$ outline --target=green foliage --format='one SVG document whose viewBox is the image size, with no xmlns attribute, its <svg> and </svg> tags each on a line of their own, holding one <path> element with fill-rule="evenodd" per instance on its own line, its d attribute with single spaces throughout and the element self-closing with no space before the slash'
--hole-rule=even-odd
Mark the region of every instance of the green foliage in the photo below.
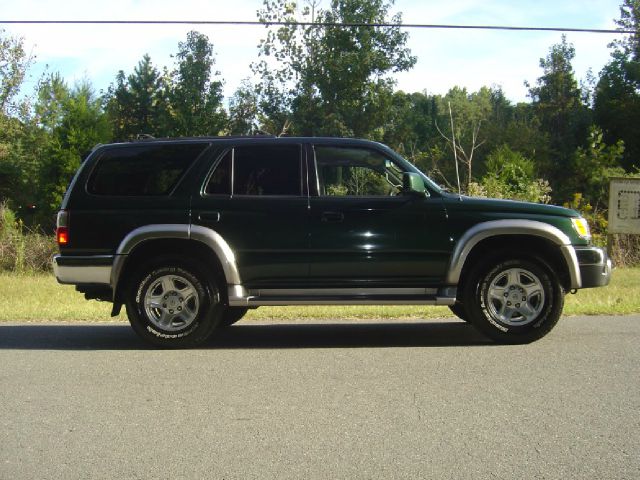
<svg viewBox="0 0 640 480">
<path fill-rule="evenodd" d="M 37 186 L 36 174 L 42 136 L 31 120 L 28 100 L 20 96 L 20 92 L 33 60 L 24 50 L 22 38 L 8 36 L 0 29 L 0 201 L 10 201 L 15 208 L 20 208 L 32 201 L 31 194 Z"/>
<path fill-rule="evenodd" d="M 621 165 L 628 170 L 640 167 L 640 0 L 624 0 L 620 10 L 621 16 L 617 23 L 620 29 L 635 31 L 635 34 L 625 36 L 609 45 L 612 49 L 611 60 L 603 69 L 596 87 L 594 107 L 595 117 L 598 124 L 602 129 L 607 143 L 612 144 L 623 139 L 625 146 L 625 154 Z"/>
<path fill-rule="evenodd" d="M 540 121 L 541 129 L 548 136 L 551 153 L 547 163 L 540 164 L 541 172 L 550 179 L 555 192 L 561 197 L 565 197 L 571 193 L 566 187 L 564 180 L 570 168 L 571 157 L 576 148 L 582 144 L 586 138 L 588 126 L 592 123 L 589 109 L 582 102 L 583 96 L 576 79 L 572 64 L 575 54 L 575 49 L 572 44 L 568 43 L 564 34 L 560 43 L 552 46 L 547 57 L 540 60 L 540 66 L 543 70 L 543 75 L 539 77 L 535 86 L 529 88 L 529 93 L 535 113 Z"/>
<path fill-rule="evenodd" d="M 51 258 L 57 248 L 53 237 L 27 228 L 23 223 L 5 203 L 0 203 L 0 271 L 10 271 L 22 273 L 27 272 L 45 271 L 50 269 Z"/>
<path fill-rule="evenodd" d="M 179 42 L 175 68 L 171 71 L 166 70 L 162 73 L 153 65 L 149 56 L 145 55 L 128 77 L 120 70 L 104 99 L 107 114 L 116 140 L 129 140 L 141 135 L 147 134 L 157 137 L 217 135 L 226 130 L 227 117 L 222 105 L 222 81 L 215 79 L 220 73 L 212 71 L 215 64 L 213 47 L 207 36 L 198 32 L 190 31 L 185 42 Z"/>
<path fill-rule="evenodd" d="M 613 59 L 604 67 L 597 87 L 595 101 L 595 119 L 605 134 L 605 142 L 614 143 L 620 140 L 624 141 L 626 152 L 622 164 L 627 169 L 640 166 L 640 92 L 640 77 L 636 80 L 632 77 L 639 75 L 633 71 L 640 68 L 640 64 L 623 56 L 620 52 L 613 54 Z"/>
<path fill-rule="evenodd" d="M 590 202 L 584 197 L 582 193 L 575 193 L 570 201 L 565 203 L 564 206 L 578 211 L 588 222 L 590 227 L 593 241 L 596 245 L 605 246 L 606 242 L 607 228 L 608 222 L 606 209 L 594 209 Z"/>
<path fill-rule="evenodd" d="M 248 80 L 244 80 L 229 101 L 229 116 L 228 133 L 232 135 L 250 135 L 254 133 L 258 130 L 259 107 L 259 100 L 255 88 Z"/>
<path fill-rule="evenodd" d="M 510 149 L 506 144 L 494 150 L 487 158 L 486 163 L 486 173 L 481 180 L 480 184 L 474 184 L 470 190 L 471 194 L 496 198 L 502 198 L 543 203 L 549 203 L 551 190 L 547 181 L 535 177 L 535 163 L 521 154 Z"/>
<path fill-rule="evenodd" d="M 446 143 L 447 148 L 451 150 L 451 159 L 454 166 L 456 159 L 460 164 L 461 172 L 460 179 L 464 189 L 468 191 L 473 178 L 474 162 L 478 150 L 485 142 L 482 133 L 482 127 L 490 119 L 492 111 L 491 90 L 485 87 L 476 92 L 469 94 L 465 88 L 454 87 L 443 97 L 437 97 L 439 115 L 436 121 L 437 128 Z"/>
<path fill-rule="evenodd" d="M 222 107 L 222 81 L 212 79 L 212 70 L 215 63 L 213 51 L 213 46 L 206 35 L 191 30 L 187 35 L 186 41 L 179 43 L 178 48 L 176 69 L 171 73 L 171 82 L 167 95 L 169 100 L 171 113 L 169 135 L 177 136 L 217 135 L 223 130 L 226 124 L 226 115 Z M 220 73 L 215 71 L 216 77 Z"/>
<path fill-rule="evenodd" d="M 14 208 L 20 208 L 26 204 L 34 201 L 32 194 L 37 190 L 37 172 L 41 151 L 43 135 L 33 124 L 24 122 L 19 119 L 0 115 L 0 201 L 10 201 Z"/>
<path fill-rule="evenodd" d="M 145 55 L 135 68 L 133 73 L 126 77 L 122 70 L 117 74 L 115 85 L 110 86 L 105 99 L 106 109 L 112 128 L 114 139 L 121 141 L 133 139 L 142 134 L 149 134 L 155 136 L 162 136 L 162 123 L 168 116 L 168 106 L 164 94 L 164 80 L 160 73 L 153 65 L 149 56 Z"/>
<path fill-rule="evenodd" d="M 349 175 L 346 180 L 345 185 L 347 188 L 348 195 L 384 195 L 388 189 L 388 185 L 384 181 L 382 177 L 374 171 L 368 168 L 360 167 L 353 167 L 349 169 Z"/>
<path fill-rule="evenodd" d="M 434 97 L 429 95 L 425 92 L 406 93 L 401 91 L 395 91 L 392 97 L 386 121 L 383 127 L 382 141 L 408 156 L 414 156 L 423 150 L 427 150 L 433 138 L 437 138 L 438 134 L 435 125 L 436 116 L 439 111 Z"/>
<path fill-rule="evenodd" d="M 401 16 L 397 15 L 389 20 L 388 14 L 391 3 L 380 0 L 332 0 L 326 10 L 315 10 L 315 4 L 298 12 L 302 20 L 328 24 L 323 28 L 297 26 L 297 4 L 282 0 L 265 0 L 264 9 L 257 12 L 261 21 L 285 21 L 293 24 L 269 30 L 259 48 L 262 59 L 252 67 L 261 78 L 259 89 L 265 114 L 276 113 L 283 125 L 283 117 L 291 122 L 294 133 L 306 135 L 326 135 L 367 137 L 374 138 L 382 133 L 379 129 L 385 122 L 392 99 L 394 82 L 388 77 L 390 73 L 409 70 L 417 61 L 405 46 L 408 34 L 398 27 L 384 28 L 357 26 L 345 28 L 333 25 L 337 23 L 401 23 Z M 275 113 L 269 104 L 275 97 L 283 101 Z M 275 60 L 278 67 L 272 68 L 269 57 Z"/>
<path fill-rule="evenodd" d="M 28 106 L 25 102 L 17 98 L 28 70 L 34 59 L 25 53 L 23 38 L 17 37 L 7 36 L 4 30 L 0 29 L 0 116 L 17 116 L 24 117 Z"/>
<path fill-rule="evenodd" d="M 42 94 L 36 107 L 36 111 L 41 113 L 41 123 L 49 132 L 50 140 L 46 148 L 46 153 L 40 164 L 39 176 L 41 180 L 40 189 L 43 216 L 50 218 L 60 205 L 67 186 L 78 168 L 82 159 L 91 151 L 96 144 L 108 142 L 111 137 L 111 130 L 108 121 L 101 108 L 101 101 L 95 94 L 89 82 L 85 81 L 70 89 L 57 75 L 52 75 L 45 82 L 41 90 Z"/>
<path fill-rule="evenodd" d="M 580 192 L 583 196 L 585 201 L 594 206 L 596 210 L 606 208 L 608 200 L 609 177 L 624 176 L 625 171 L 620 165 L 624 150 L 624 143 L 620 140 L 614 145 L 606 145 L 603 140 L 603 132 L 597 127 L 593 126 L 590 130 L 588 141 L 586 147 L 579 147 L 574 154 L 574 174 L 571 179 L 574 183 L 574 191 Z"/>
<path fill-rule="evenodd" d="M 636 32 L 630 35 L 622 37 L 613 41 L 611 45 L 616 51 L 621 51 L 632 60 L 636 61 L 640 61 L 640 0 L 623 0 L 620 10 L 620 19 L 616 20 L 619 29 L 626 30 L 631 30 Z"/>
<path fill-rule="evenodd" d="M 14 213 L 5 203 L 0 204 L 0 246 L 1 250 L 0 261 L 0 269 L 22 271 L 24 264 L 24 242 L 22 237 L 21 226 Z"/>
</svg>

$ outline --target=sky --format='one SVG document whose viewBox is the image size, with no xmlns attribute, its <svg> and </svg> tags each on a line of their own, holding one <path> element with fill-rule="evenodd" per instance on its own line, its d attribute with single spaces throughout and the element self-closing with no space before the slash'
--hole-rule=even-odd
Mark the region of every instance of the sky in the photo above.
<svg viewBox="0 0 640 480">
<path fill-rule="evenodd" d="M 231 96 L 242 80 L 252 76 L 250 64 L 258 58 L 257 45 L 267 32 L 262 26 L 73 25 L 0 25 L 8 34 L 23 37 L 27 48 L 37 59 L 25 89 L 35 85 L 41 71 L 58 72 L 71 84 L 87 77 L 97 90 L 106 90 L 120 69 L 130 74 L 144 54 L 149 54 L 153 63 L 160 68 L 174 65 L 171 56 L 177 52 L 178 42 L 184 41 L 189 30 L 196 30 L 207 35 L 214 46 L 217 70 L 221 72 L 226 97 Z M 408 45 L 418 62 L 412 70 L 394 75 L 398 89 L 408 92 L 425 92 L 444 95 L 453 86 L 465 87 L 472 92 L 483 86 L 500 86 L 512 102 L 527 101 L 526 80 L 533 85 L 542 72 L 538 62 L 548 54 L 550 46 L 561 41 L 561 32 L 472 31 L 468 30 L 410 29 Z M 401 12 L 406 23 L 530 26 L 614 29 L 621 0 L 396 0 L 391 13 Z M 205 1 L 199 0 L 126 0 L 95 1 L 91 0 L 0 0 L 0 20 L 243 20 L 256 20 L 256 11 L 262 7 L 262 0 Z M 578 79 L 583 79 L 589 67 L 596 75 L 609 59 L 610 51 L 607 46 L 616 36 L 605 34 L 567 33 L 567 40 L 575 46 L 576 54 L 573 64 Z M 331 0 L 321 0 L 320 8 L 327 7 Z"/>
</svg>

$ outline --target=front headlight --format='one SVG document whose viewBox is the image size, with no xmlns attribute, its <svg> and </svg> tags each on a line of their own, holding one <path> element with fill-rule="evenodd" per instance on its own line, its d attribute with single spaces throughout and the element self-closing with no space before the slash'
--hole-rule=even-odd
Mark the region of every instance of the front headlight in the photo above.
<svg viewBox="0 0 640 480">
<path fill-rule="evenodd" d="M 571 218 L 571 220 L 573 227 L 581 238 L 588 240 L 592 237 L 591 236 L 589 226 L 587 220 L 581 217 L 576 218 Z"/>
</svg>

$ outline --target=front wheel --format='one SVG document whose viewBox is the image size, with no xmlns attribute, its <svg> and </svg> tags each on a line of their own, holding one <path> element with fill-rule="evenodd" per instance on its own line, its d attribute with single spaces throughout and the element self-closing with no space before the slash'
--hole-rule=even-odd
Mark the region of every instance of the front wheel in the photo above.
<svg viewBox="0 0 640 480">
<path fill-rule="evenodd" d="M 226 327 L 230 326 L 234 324 L 244 317 L 248 310 L 248 308 L 244 307 L 227 307 L 224 312 L 220 324 L 221 326 Z"/>
<path fill-rule="evenodd" d="M 496 261 L 483 263 L 472 270 L 464 291 L 464 299 L 470 322 L 487 336 L 499 343 L 514 344 L 529 343 L 543 337 L 555 326 L 561 315 L 564 303 L 564 291 L 558 279 L 542 260 L 533 259 L 508 258 Z"/>
<path fill-rule="evenodd" d="M 466 310 L 464 306 L 461 302 L 457 301 L 454 304 L 449 306 L 450 311 L 458 318 L 464 322 L 468 322 L 468 316 Z"/>
<path fill-rule="evenodd" d="M 222 310 L 219 291 L 214 281 L 201 273 L 194 267 L 180 261 L 173 261 L 141 271 L 129 292 L 126 304 L 127 314 L 134 331 L 146 341 L 158 346 L 180 348 L 198 345 L 208 338 L 220 321 Z"/>
</svg>

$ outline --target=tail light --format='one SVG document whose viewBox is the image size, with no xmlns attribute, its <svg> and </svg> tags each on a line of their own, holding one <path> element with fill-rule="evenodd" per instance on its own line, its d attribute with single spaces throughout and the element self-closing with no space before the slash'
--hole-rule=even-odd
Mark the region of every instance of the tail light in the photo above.
<svg viewBox="0 0 640 480">
<path fill-rule="evenodd" d="M 56 236 L 57 242 L 59 246 L 64 246 L 68 245 L 69 241 L 69 212 L 65 210 L 60 210 L 57 215 L 56 230 Z"/>
</svg>

